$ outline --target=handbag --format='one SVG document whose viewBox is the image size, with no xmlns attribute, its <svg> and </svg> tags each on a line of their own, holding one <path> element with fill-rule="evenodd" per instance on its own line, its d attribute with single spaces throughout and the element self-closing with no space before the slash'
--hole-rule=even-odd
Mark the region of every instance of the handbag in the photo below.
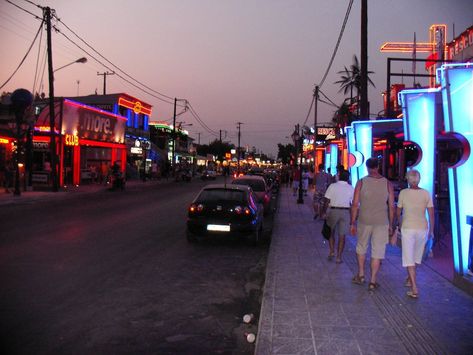
<svg viewBox="0 0 473 355">
<path fill-rule="evenodd" d="M 423 254 L 422 259 L 422 261 L 426 261 L 429 256 L 430 256 L 432 252 L 432 249 L 434 242 L 432 237 L 427 240 L 425 245 Z"/>
<path fill-rule="evenodd" d="M 321 233 L 322 233 L 323 237 L 327 240 L 329 240 L 331 236 L 331 229 L 329 225 L 328 225 L 326 220 L 324 220 L 324 222 Z"/>
</svg>

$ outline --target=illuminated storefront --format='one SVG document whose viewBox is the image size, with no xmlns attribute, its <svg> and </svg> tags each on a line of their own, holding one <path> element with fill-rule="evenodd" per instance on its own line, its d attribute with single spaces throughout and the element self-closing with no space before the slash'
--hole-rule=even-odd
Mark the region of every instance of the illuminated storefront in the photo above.
<svg viewBox="0 0 473 355">
<path fill-rule="evenodd" d="M 57 99 L 55 103 L 56 120 L 55 127 L 57 138 L 56 145 L 59 164 L 58 170 L 59 174 L 59 182 L 61 186 L 72 184 L 76 185 L 93 182 L 102 182 L 113 163 L 118 162 L 124 172 L 126 165 L 126 155 L 125 135 L 126 117 L 121 116 L 68 99 Z M 33 141 L 33 184 L 50 184 L 50 155 L 49 106 L 42 110 L 37 119 Z"/>
<path fill-rule="evenodd" d="M 440 84 L 443 102 L 445 131 L 456 138 L 461 144 L 461 153 L 458 162 L 449 169 L 448 173 L 453 251 L 454 281 L 460 286 L 468 289 L 473 292 L 473 234 L 472 230 L 473 208 L 472 198 L 473 194 L 473 158 L 471 151 L 473 144 L 473 64 L 467 63 L 465 64 L 445 64 L 438 70 L 437 77 Z"/>
<path fill-rule="evenodd" d="M 76 101 L 119 115 L 125 118 L 125 143 L 127 147 L 127 155 L 128 175 L 135 178 L 139 171 L 143 172 L 143 167 L 145 167 L 145 174 L 149 174 L 152 162 L 155 162 L 166 159 L 162 150 L 151 144 L 150 137 L 149 123 L 152 110 L 151 105 L 139 99 L 125 93 L 115 93 L 115 94 L 83 96 L 71 98 Z"/>
<path fill-rule="evenodd" d="M 436 201 L 437 223 L 436 232 L 437 238 L 445 238 L 445 234 L 451 235 L 451 239 L 443 239 L 451 244 L 452 249 L 453 277 L 455 284 L 473 293 L 473 237 L 472 228 L 473 204 L 471 200 L 473 193 L 473 159 L 471 153 L 473 141 L 473 64 L 465 64 L 444 64 L 437 72 L 437 80 L 441 87 L 434 89 L 418 89 L 401 91 L 400 98 L 404 113 L 404 134 L 406 140 L 415 142 L 421 152 L 419 159 L 413 167 L 420 171 L 422 177 L 420 185 L 426 189 L 434 196 Z M 436 164 L 439 160 L 438 155 L 445 153 L 435 146 L 443 141 L 453 142 L 453 160 L 449 161 L 448 169 L 448 188 L 441 183 L 439 177 L 439 168 Z M 445 209 L 441 204 L 439 197 L 444 189 L 448 195 L 447 211 L 443 211 L 443 217 L 439 217 L 439 212 Z M 449 230 L 438 230 L 438 223 L 449 226 Z M 451 223 L 446 223 L 449 218 Z"/>
</svg>

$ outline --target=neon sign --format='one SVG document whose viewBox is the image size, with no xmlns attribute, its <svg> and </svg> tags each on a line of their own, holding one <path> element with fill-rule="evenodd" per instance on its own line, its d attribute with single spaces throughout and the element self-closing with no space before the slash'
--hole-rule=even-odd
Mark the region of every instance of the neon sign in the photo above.
<svg viewBox="0 0 473 355">
<path fill-rule="evenodd" d="M 9 144 L 9 140 L 4 138 L 0 138 L 0 144 Z"/>
<path fill-rule="evenodd" d="M 118 101 L 118 105 L 132 110 L 135 114 L 137 114 L 141 113 L 145 115 L 151 115 L 152 109 L 151 111 L 151 106 L 141 102 L 139 100 L 133 99 L 128 99 L 124 97 L 120 97 Z"/>
<path fill-rule="evenodd" d="M 452 42 L 447 45 L 448 49 L 449 58 L 454 58 L 452 57 L 456 56 L 471 46 L 473 46 L 473 27 L 470 27 L 459 36 L 452 41 Z"/>
<path fill-rule="evenodd" d="M 65 144 L 68 146 L 75 146 L 79 145 L 79 140 L 77 135 L 66 134 L 65 137 Z"/>
</svg>

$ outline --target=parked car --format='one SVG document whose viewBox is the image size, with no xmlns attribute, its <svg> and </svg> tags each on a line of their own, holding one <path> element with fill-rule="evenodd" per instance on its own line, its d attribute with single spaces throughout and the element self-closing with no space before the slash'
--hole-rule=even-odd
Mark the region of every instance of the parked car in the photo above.
<svg viewBox="0 0 473 355">
<path fill-rule="evenodd" d="M 232 180 L 232 184 L 250 186 L 256 195 L 259 202 L 263 204 L 265 211 L 265 215 L 270 211 L 271 197 L 271 191 L 265 181 L 264 177 L 257 175 L 243 175 Z"/>
<path fill-rule="evenodd" d="M 216 172 L 213 170 L 204 170 L 201 176 L 202 180 L 215 180 L 216 178 Z"/>
<path fill-rule="evenodd" d="M 255 244 L 259 243 L 262 239 L 263 229 L 263 208 L 261 204 L 257 202 L 257 198 L 251 188 L 247 186 L 227 184 L 212 184 L 204 187 L 190 205 L 188 209 L 187 230 L 187 238 L 189 242 L 195 242 L 201 239 L 213 236 L 228 237 L 246 238 Z"/>
</svg>

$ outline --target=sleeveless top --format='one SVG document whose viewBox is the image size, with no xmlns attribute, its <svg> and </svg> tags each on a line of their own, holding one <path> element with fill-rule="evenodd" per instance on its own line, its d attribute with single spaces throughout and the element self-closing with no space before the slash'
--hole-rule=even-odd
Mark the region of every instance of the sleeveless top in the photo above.
<svg viewBox="0 0 473 355">
<path fill-rule="evenodd" d="M 388 206 L 388 199 L 389 195 L 388 188 L 388 181 L 385 177 L 377 178 L 367 176 L 361 179 L 362 184 L 359 199 L 360 203 L 359 210 L 359 222 L 366 225 L 389 225 Z"/>
</svg>

